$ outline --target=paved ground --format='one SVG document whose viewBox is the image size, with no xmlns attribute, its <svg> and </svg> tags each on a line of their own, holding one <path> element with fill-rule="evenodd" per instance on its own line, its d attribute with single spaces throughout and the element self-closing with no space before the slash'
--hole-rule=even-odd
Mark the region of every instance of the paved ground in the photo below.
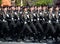
<svg viewBox="0 0 60 44">
<path fill-rule="evenodd" d="M 0 41 L 0 44 L 56 44 L 60 44 L 60 42 L 55 42 L 55 43 L 51 40 L 48 40 L 47 42 L 44 40 L 40 42 L 42 43 L 37 42 L 33 42 L 26 40 L 28 41 L 18 41 L 20 42 L 12 41 Z"/>
<path fill-rule="evenodd" d="M 0 44 L 47 44 L 45 43 L 29 43 L 17 42 L 1 42 Z"/>
<path fill-rule="evenodd" d="M 28 42 L 30 43 L 24 42 L 1 42 L 0 40 L 0 44 L 60 44 L 60 43 L 56 43 L 58 42 L 54 43 L 50 42 L 44 43 L 32 43 Z"/>
</svg>

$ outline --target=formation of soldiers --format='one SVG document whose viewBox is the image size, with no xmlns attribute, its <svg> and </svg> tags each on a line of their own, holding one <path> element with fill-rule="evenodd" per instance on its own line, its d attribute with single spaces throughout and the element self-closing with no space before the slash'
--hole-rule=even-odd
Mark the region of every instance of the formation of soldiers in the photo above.
<svg viewBox="0 0 60 44">
<path fill-rule="evenodd" d="M 15 40 L 22 39 L 23 40 L 27 39 L 32 40 L 30 39 L 35 40 L 41 41 L 39 40 L 46 39 L 46 40 L 49 39 L 56 40 L 56 42 L 59 36 L 60 38 L 60 9 L 57 5 L 56 7 L 50 6 L 42 6 L 36 7 L 38 6 L 25 7 L 15 6 L 17 7 L 11 6 L 13 7 L 0 7 L 0 40 L 2 38 L 6 40 L 6 38 L 11 38 L 9 39 Z"/>
</svg>

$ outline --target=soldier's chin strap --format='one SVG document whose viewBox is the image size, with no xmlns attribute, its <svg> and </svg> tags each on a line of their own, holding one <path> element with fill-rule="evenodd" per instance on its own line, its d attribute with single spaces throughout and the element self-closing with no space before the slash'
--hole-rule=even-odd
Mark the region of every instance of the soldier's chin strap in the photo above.
<svg viewBox="0 0 60 44">
<path fill-rule="evenodd" d="M 26 20 L 24 23 L 25 24 L 27 24 Z"/>
<path fill-rule="evenodd" d="M 37 18 L 38 21 L 41 19 Z"/>
<path fill-rule="evenodd" d="M 33 21 L 33 18 L 31 18 L 31 21 Z"/>
</svg>

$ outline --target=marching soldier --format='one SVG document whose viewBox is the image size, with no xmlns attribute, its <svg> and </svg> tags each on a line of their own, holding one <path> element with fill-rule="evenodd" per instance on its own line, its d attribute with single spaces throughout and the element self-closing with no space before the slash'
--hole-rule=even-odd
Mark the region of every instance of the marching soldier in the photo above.
<svg viewBox="0 0 60 44">
<path fill-rule="evenodd" d="M 1 34 L 0 38 L 4 38 L 4 39 L 10 37 L 14 40 L 20 39 L 21 36 L 23 40 L 25 36 L 27 39 L 30 35 L 30 38 L 32 36 L 35 38 L 33 39 L 38 39 L 39 41 L 42 40 L 46 35 L 47 40 L 49 37 L 54 37 L 54 38 L 57 42 L 57 39 L 60 35 L 59 36 L 60 32 L 60 11 L 58 5 L 55 9 L 55 11 L 53 7 L 49 7 L 49 10 L 47 6 L 45 6 L 41 7 L 43 6 L 36 7 L 38 6 L 33 6 L 29 8 L 30 7 L 24 7 L 24 10 L 23 7 L 17 6 L 15 7 L 11 6 L 13 7 L 7 7 L 9 8 L 5 7 L 2 8 L 4 9 L 0 8 L 0 36 Z M 57 31 L 57 29 L 58 29 L 58 30 Z M 26 37 L 26 35 L 27 35 L 27 36 Z M 37 35 L 38 35 L 38 36 L 37 37 Z M 7 40 L 8 39 L 6 39 L 6 40 Z"/>
<path fill-rule="evenodd" d="M 34 22 L 36 22 L 36 15 L 34 11 L 34 7 L 31 7 L 30 10 L 30 16 L 31 20 L 30 18 L 31 22 L 30 24 L 31 28 L 35 31 L 33 32 L 37 34 L 37 29 L 35 25 L 34 26 Z"/>
<path fill-rule="evenodd" d="M 28 11 L 27 7 L 24 8 L 24 12 L 22 17 L 23 17 L 23 22 L 24 24 L 23 24 L 23 30 L 22 31 L 23 34 L 25 30 L 25 36 L 24 37 L 26 37 L 27 34 L 29 34 L 29 33 L 33 33 L 29 25 L 28 22 L 31 22 L 29 21 L 29 11 Z M 29 31 L 29 32 L 28 31 Z M 27 32 L 28 32 L 28 33 Z"/>
<path fill-rule="evenodd" d="M 60 31 L 60 27 L 59 18 L 60 14 L 59 16 L 59 8 L 58 5 L 55 9 L 55 25 L 56 33 L 54 35 L 56 36 L 54 36 L 56 41 L 59 41 L 57 39 L 59 35 Z"/>
<path fill-rule="evenodd" d="M 49 19 L 47 18 L 48 16 L 48 7 L 47 6 L 43 6 L 43 17 L 45 20 L 46 21 Z"/>
<path fill-rule="evenodd" d="M 42 15 L 43 17 L 43 13 L 42 9 L 43 9 L 41 5 L 39 8 L 38 6 L 38 12 L 40 21 L 41 23 L 43 18 Z"/>
<path fill-rule="evenodd" d="M 35 39 L 33 40 L 37 39 L 37 34 L 38 34 L 36 26 L 34 25 L 36 21 L 36 15 L 34 9 L 34 7 L 31 7 L 30 10 L 30 16 L 29 14 L 30 18 L 30 28 L 32 29 L 33 33 L 32 37 Z"/>
<path fill-rule="evenodd" d="M 3 17 L 3 21 L 2 19 L 3 23 L 2 24 L 2 28 L 4 35 L 4 39 L 6 39 L 6 36 L 7 38 L 9 28 L 8 23 L 6 19 L 7 12 L 7 8 L 5 7 L 2 12 L 3 14 L 2 13 Z"/>
<path fill-rule="evenodd" d="M 41 7 L 39 7 L 43 9 L 41 10 L 40 11 L 40 19 L 42 27 L 41 25 L 42 29 L 41 28 L 43 35 L 42 33 L 41 39 L 46 39 L 46 35 L 45 34 L 47 23 L 46 23 L 48 19 L 47 16 L 48 18 L 48 11 L 46 6 L 43 6 L 43 8 Z"/>
<path fill-rule="evenodd" d="M 53 19 L 55 15 L 54 10 L 53 12 L 53 7 L 50 7 L 49 10 L 49 15 L 48 13 L 49 19 L 47 24 L 47 28 L 46 33 L 48 37 L 46 38 L 51 37 L 49 38 L 53 37 L 53 36 L 56 31 L 53 25 Z"/>
<path fill-rule="evenodd" d="M 43 30 L 42 25 L 40 21 L 40 12 L 42 12 L 42 10 L 38 10 L 42 8 L 38 8 L 37 16 L 35 17 L 37 17 L 36 24 L 39 28 L 40 32 L 43 33 Z"/>
<path fill-rule="evenodd" d="M 4 15 L 0 14 L 0 36 L 1 34 L 0 38 L 3 38 L 3 24 L 2 26 L 3 20 L 3 16 Z"/>
<path fill-rule="evenodd" d="M 42 38 L 43 32 L 43 28 L 41 24 L 40 17 L 40 11 L 42 14 L 42 8 L 40 6 L 38 9 L 36 6 L 34 11 L 36 12 L 34 12 L 36 16 L 34 19 L 36 19 L 35 23 L 34 23 L 37 29 L 38 33 L 37 35 L 39 36 L 36 36 L 40 42 L 41 37 L 40 39 L 41 36 Z"/>
<path fill-rule="evenodd" d="M 12 6 L 10 10 L 9 9 L 10 14 L 10 18 L 11 16 L 9 23 L 10 30 L 9 33 L 10 36 L 13 40 L 15 38 L 16 40 L 15 35 L 16 37 L 16 26 L 15 22 L 17 17 L 15 14 L 15 7 Z M 11 11 L 11 12 L 10 13 L 10 11 Z"/>
<path fill-rule="evenodd" d="M 16 35 L 17 40 L 20 39 L 21 35 L 21 29 L 24 28 L 20 25 L 22 25 L 22 21 L 21 18 L 23 13 L 24 12 L 20 10 L 22 9 L 18 6 L 15 12 L 15 13 L 17 17 L 15 24 L 16 24 L 16 29 L 17 37 Z"/>
</svg>

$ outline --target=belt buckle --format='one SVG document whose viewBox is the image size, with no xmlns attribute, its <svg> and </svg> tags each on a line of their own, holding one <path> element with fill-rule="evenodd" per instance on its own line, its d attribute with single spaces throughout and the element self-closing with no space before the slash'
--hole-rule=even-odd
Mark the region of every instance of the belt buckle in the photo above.
<svg viewBox="0 0 60 44">
<path fill-rule="evenodd" d="M 51 23 L 51 20 L 47 21 L 50 23 Z"/>
<path fill-rule="evenodd" d="M 36 21 L 36 19 L 33 20 Z"/>
<path fill-rule="evenodd" d="M 56 22 L 59 23 L 59 20 L 57 18 Z"/>
<path fill-rule="evenodd" d="M 37 20 L 40 20 L 38 17 Z"/>
<path fill-rule="evenodd" d="M 33 19 L 30 20 L 33 21 Z"/>
<path fill-rule="evenodd" d="M 3 21 L 3 22 L 7 22 L 4 18 Z"/>
<path fill-rule="evenodd" d="M 25 24 L 27 24 L 26 20 L 24 23 Z"/>
</svg>

